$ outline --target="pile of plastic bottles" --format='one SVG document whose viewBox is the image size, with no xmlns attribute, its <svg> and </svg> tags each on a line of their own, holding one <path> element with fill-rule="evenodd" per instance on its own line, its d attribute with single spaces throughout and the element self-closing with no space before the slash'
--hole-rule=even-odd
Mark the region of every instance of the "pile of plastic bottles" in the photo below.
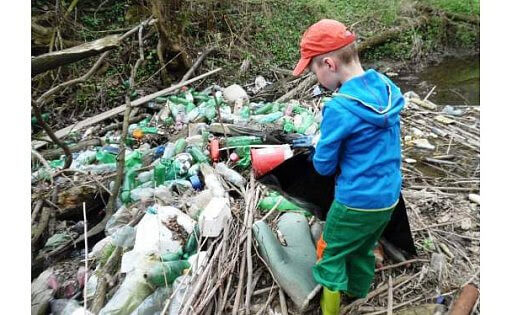
<svg viewBox="0 0 507 315">
<path fill-rule="evenodd" d="M 210 90 L 199 92 L 186 88 L 180 94 L 154 99 L 162 108 L 158 113 L 128 127 L 124 169 L 124 178 L 116 204 L 116 211 L 106 225 L 106 238 L 95 245 L 89 256 L 105 263 L 115 247 L 125 248 L 120 269 L 126 276 L 119 289 L 103 308 L 99 314 L 115 314 L 119 313 L 150 314 L 160 310 L 172 290 L 177 290 L 169 308 L 169 314 L 176 314 L 181 306 L 181 300 L 189 282 L 188 270 L 197 270 L 204 262 L 205 252 L 197 252 L 196 247 L 198 234 L 205 238 L 218 236 L 226 222 L 231 219 L 229 197 L 217 175 L 230 184 L 242 189 L 247 181 L 234 169 L 245 170 L 251 166 L 251 147 L 264 145 L 262 137 L 252 135 L 230 136 L 218 136 L 210 133 L 210 123 L 219 122 L 241 125 L 274 125 L 285 132 L 312 136 L 318 132 L 320 119 L 312 110 L 294 101 L 286 103 L 237 103 L 231 106 L 218 94 L 213 95 Z M 108 132 L 102 139 L 105 144 L 74 153 L 71 168 L 95 175 L 111 174 L 116 171 L 121 138 L 120 130 Z M 268 211 L 278 203 L 277 210 L 306 212 L 277 194 L 272 193 L 261 200 L 259 207 L 262 211 Z M 32 173 L 32 183 L 44 179 L 65 165 L 65 154 L 58 159 L 49 161 L 49 169 L 42 167 Z M 133 227 L 126 224 L 132 219 L 129 204 L 146 200 L 151 202 L 141 221 Z M 163 223 L 173 218 L 187 233 L 187 238 L 178 242 L 171 236 L 173 232 Z M 176 196 L 190 191 L 187 213 L 171 206 Z M 166 142 L 165 135 L 189 127 L 189 136 Z M 88 280 L 86 296 L 92 298 L 97 285 L 97 277 L 93 275 Z M 80 307 L 74 302 L 67 304 L 71 310 Z"/>
</svg>

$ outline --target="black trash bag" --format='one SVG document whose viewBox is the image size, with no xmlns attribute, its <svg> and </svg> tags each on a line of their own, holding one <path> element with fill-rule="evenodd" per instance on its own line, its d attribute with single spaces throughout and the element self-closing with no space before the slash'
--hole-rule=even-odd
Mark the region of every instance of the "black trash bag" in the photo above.
<svg viewBox="0 0 507 315">
<path fill-rule="evenodd" d="M 261 183 L 276 191 L 295 204 L 309 211 L 321 220 L 325 221 L 327 213 L 334 199 L 335 179 L 339 172 L 332 176 L 321 176 L 314 168 L 311 159 L 312 150 L 306 149 L 301 152 L 288 159 L 268 173 L 265 174 L 258 179 Z M 392 244 L 400 249 L 409 256 L 416 256 L 417 254 L 413 240 L 403 197 L 400 193 L 400 198 L 398 203 L 394 210 L 390 221 L 384 231 L 382 236 Z"/>
</svg>

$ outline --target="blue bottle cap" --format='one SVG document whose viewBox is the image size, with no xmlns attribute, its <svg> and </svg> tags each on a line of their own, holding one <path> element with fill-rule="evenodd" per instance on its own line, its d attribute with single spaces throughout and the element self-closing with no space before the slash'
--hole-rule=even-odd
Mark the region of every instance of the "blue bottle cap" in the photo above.
<svg viewBox="0 0 507 315">
<path fill-rule="evenodd" d="M 162 146 L 158 146 L 155 150 L 154 153 L 154 157 L 157 158 L 163 155 L 165 148 L 165 146 L 161 145 Z"/>
</svg>

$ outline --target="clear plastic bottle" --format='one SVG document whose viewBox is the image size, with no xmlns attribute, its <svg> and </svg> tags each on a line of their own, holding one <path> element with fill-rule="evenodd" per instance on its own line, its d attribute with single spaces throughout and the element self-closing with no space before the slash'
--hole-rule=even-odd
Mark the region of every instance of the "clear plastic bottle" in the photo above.
<svg viewBox="0 0 507 315">
<path fill-rule="evenodd" d="M 245 183 L 246 185 L 246 180 L 237 172 L 233 170 L 228 167 L 223 163 L 217 163 L 215 167 L 216 171 L 226 180 L 239 187 L 244 187 Z"/>
</svg>

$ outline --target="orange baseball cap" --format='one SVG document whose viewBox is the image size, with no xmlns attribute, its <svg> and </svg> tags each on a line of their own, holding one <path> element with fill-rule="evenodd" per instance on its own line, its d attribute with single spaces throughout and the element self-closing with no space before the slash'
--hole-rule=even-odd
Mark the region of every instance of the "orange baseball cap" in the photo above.
<svg viewBox="0 0 507 315">
<path fill-rule="evenodd" d="M 305 32 L 302 37 L 300 45 L 301 57 L 293 72 L 293 76 L 299 76 L 308 66 L 313 57 L 319 55 L 336 50 L 353 42 L 356 38 L 355 34 L 347 30 L 346 26 L 335 20 L 327 19 L 323 19 L 318 22 L 310 26 Z"/>
</svg>

